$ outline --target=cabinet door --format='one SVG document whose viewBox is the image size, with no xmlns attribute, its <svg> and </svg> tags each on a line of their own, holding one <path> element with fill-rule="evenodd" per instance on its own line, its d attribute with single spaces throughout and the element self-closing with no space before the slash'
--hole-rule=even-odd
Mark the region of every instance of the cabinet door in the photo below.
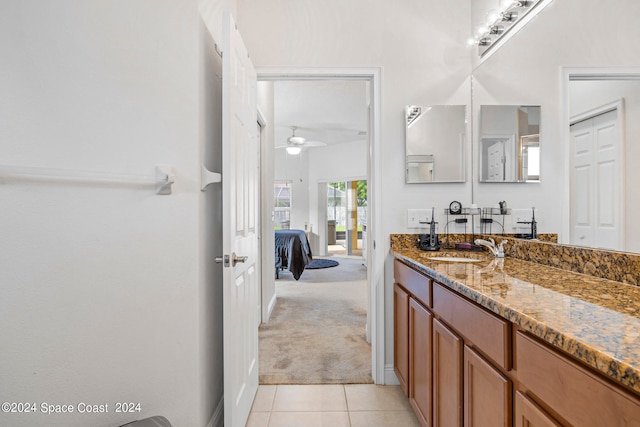
<svg viewBox="0 0 640 427">
<path fill-rule="evenodd" d="M 560 427 L 560 425 L 541 409 L 520 392 L 516 392 L 515 397 L 515 412 L 514 427 Z"/>
<path fill-rule="evenodd" d="M 469 347 L 464 346 L 464 418 L 466 427 L 507 427 L 511 425 L 511 394 L 512 388 L 510 380 L 503 375 Z"/>
<path fill-rule="evenodd" d="M 409 370 L 410 374 L 409 385 L 409 396 L 410 402 L 415 412 L 423 426 L 431 426 L 432 390 L 432 321 L 433 315 L 418 302 L 414 299 L 410 297 L 409 310 Z"/>
<path fill-rule="evenodd" d="M 404 289 L 395 283 L 394 288 L 394 370 L 404 392 L 408 397 L 409 363 L 409 295 Z"/>
<path fill-rule="evenodd" d="M 434 426 L 453 427 L 462 425 L 462 340 L 438 320 L 434 318 L 433 323 L 433 420 Z"/>
</svg>

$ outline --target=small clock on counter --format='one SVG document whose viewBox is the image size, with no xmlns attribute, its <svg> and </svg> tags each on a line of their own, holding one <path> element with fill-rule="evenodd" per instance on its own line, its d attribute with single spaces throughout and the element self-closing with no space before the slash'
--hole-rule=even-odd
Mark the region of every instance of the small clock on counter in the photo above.
<svg viewBox="0 0 640 427">
<path fill-rule="evenodd" d="M 462 213 L 462 204 L 458 201 L 452 201 L 449 206 L 449 210 L 450 214 L 458 215 Z"/>
</svg>

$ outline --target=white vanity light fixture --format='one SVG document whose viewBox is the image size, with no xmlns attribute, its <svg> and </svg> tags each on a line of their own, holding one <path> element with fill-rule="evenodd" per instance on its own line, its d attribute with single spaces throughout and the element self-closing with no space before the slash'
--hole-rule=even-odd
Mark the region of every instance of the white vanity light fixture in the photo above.
<svg viewBox="0 0 640 427">
<path fill-rule="evenodd" d="M 286 147 L 286 150 L 289 155 L 296 155 L 300 154 L 301 150 L 302 150 L 301 147 L 295 146 L 288 146 L 290 147 Z"/>
<path fill-rule="evenodd" d="M 490 10 L 487 14 L 487 20 L 478 27 L 475 32 L 475 38 L 470 39 L 469 44 L 478 46 L 478 52 L 481 57 L 498 43 L 497 42 L 513 28 L 519 28 L 531 19 L 534 15 L 529 13 L 541 4 L 547 4 L 552 0 L 501 0 L 499 9 Z M 537 9 L 541 10 L 544 6 Z"/>
<path fill-rule="evenodd" d="M 496 26 L 491 27 L 489 33 L 491 35 L 499 35 L 503 33 L 504 31 L 504 26 L 500 25 L 496 25 Z"/>
</svg>

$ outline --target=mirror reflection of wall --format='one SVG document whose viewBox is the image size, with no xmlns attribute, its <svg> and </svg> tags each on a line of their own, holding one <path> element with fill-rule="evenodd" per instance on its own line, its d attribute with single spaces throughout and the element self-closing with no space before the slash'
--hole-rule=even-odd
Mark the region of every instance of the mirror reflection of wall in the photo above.
<svg viewBox="0 0 640 427">
<path fill-rule="evenodd" d="M 466 105 L 447 105 L 425 106 L 410 105 L 405 108 L 406 132 L 406 183 L 448 182 L 464 182 L 464 150 L 467 124 L 466 117 Z"/>
<path fill-rule="evenodd" d="M 540 180 L 540 106 L 502 105 L 481 105 L 480 138 L 480 182 L 536 182 Z"/>
</svg>

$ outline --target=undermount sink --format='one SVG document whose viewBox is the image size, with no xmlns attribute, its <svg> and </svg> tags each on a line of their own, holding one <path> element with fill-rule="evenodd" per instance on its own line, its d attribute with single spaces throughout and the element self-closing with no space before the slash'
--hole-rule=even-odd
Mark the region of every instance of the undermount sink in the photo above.
<svg viewBox="0 0 640 427">
<path fill-rule="evenodd" d="M 475 262 L 479 262 L 482 260 L 474 258 L 454 257 L 429 257 L 430 260 L 436 261 L 457 262 L 468 262 L 466 263 Z"/>
</svg>

